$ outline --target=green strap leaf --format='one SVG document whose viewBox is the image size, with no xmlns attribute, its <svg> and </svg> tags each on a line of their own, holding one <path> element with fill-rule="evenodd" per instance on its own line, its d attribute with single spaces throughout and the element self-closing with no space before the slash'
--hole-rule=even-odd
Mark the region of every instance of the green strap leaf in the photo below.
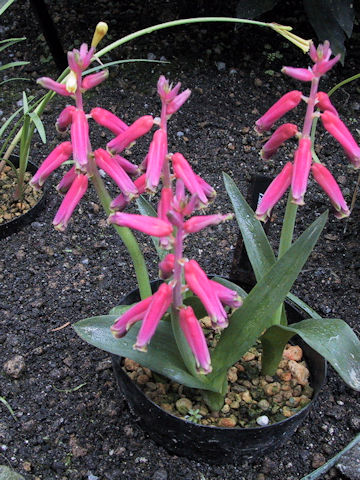
<svg viewBox="0 0 360 480">
<path fill-rule="evenodd" d="M 297 334 L 310 346 L 324 357 L 333 367 L 338 373 L 347 385 L 355 390 L 360 391 L 360 341 L 347 323 L 340 319 L 307 319 L 290 326 L 277 325 L 271 326 L 266 333 L 267 339 L 271 348 L 276 344 L 282 343 L 283 348 L 290 337 Z"/>
<path fill-rule="evenodd" d="M 29 115 L 35 125 L 36 128 L 38 132 L 43 143 L 46 144 L 46 135 L 44 126 L 40 118 L 36 112 L 30 112 Z"/>
<path fill-rule="evenodd" d="M 154 371 L 190 388 L 213 389 L 214 387 L 203 382 L 201 378 L 194 377 L 187 370 L 179 353 L 174 339 L 170 322 L 160 321 L 146 353 L 135 350 L 133 348 L 139 328 L 138 324 L 134 325 L 127 334 L 122 339 L 115 339 L 110 330 L 110 327 L 119 315 L 105 315 L 85 319 L 78 322 L 74 325 L 75 332 L 84 340 L 90 344 L 107 352 L 129 358 Z"/>
<path fill-rule="evenodd" d="M 16 61 L 14 62 L 10 62 L 0 67 L 0 71 L 1 71 L 14 67 L 26 65 L 30 63 L 31 62 L 23 61 Z"/>
<path fill-rule="evenodd" d="M 306 261 L 319 237 L 327 219 L 327 212 L 325 212 L 303 233 L 291 247 L 270 269 L 256 285 L 245 299 L 241 308 L 237 309 L 231 317 L 229 327 L 225 329 L 212 356 L 212 361 L 214 373 L 227 368 L 235 363 L 255 342 L 264 330 L 270 326 L 271 317 L 282 303 Z"/>
<path fill-rule="evenodd" d="M 276 261 L 275 256 L 260 221 L 255 218 L 254 212 L 248 204 L 233 180 L 228 174 L 223 173 L 225 187 L 232 203 L 237 221 L 242 235 L 248 256 L 258 282 Z"/>
</svg>

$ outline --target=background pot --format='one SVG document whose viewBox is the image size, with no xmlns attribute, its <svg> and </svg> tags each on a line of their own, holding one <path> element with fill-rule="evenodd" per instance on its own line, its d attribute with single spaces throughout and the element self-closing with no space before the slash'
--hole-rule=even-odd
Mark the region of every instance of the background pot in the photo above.
<svg viewBox="0 0 360 480">
<path fill-rule="evenodd" d="M 45 194 L 46 190 L 44 188 L 42 195 L 34 206 L 30 208 L 27 212 L 4 223 L 0 223 L 0 239 L 4 238 L 18 231 L 31 222 L 39 215 L 40 211 L 44 208 L 45 204 Z M 38 168 L 36 165 L 29 160 L 27 167 L 27 171 L 34 175 Z M 17 169 L 19 165 L 19 158 L 16 156 L 11 156 L 10 160 Z"/>
<path fill-rule="evenodd" d="M 315 402 L 326 377 L 326 362 L 324 358 L 306 344 L 298 337 L 294 337 L 294 343 L 302 347 L 310 372 L 310 382 L 314 392 L 311 402 L 299 412 L 284 420 L 268 426 L 252 428 L 229 428 L 199 425 L 179 418 L 163 410 L 148 398 L 143 392 L 128 376 L 122 369 L 122 357 L 112 355 L 113 368 L 120 390 L 125 396 L 131 411 L 135 416 L 137 422 L 149 435 L 156 442 L 172 453 L 216 464 L 233 463 L 245 456 L 249 460 L 274 449 L 289 439 L 304 420 Z M 286 307 L 290 323 L 295 323 L 305 318 L 301 311 L 287 302 Z M 121 304 L 131 304 L 140 300 L 138 290 L 134 290 L 122 300 Z M 152 282 L 152 288 L 156 290 L 159 282 Z"/>
</svg>

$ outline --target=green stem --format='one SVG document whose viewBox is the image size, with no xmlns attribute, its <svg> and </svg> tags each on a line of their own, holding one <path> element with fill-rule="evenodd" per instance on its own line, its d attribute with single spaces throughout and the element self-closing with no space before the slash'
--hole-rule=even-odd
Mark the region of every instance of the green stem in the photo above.
<svg viewBox="0 0 360 480">
<path fill-rule="evenodd" d="M 282 257 L 287 250 L 291 247 L 293 236 L 298 205 L 291 203 L 292 198 L 291 189 L 288 197 L 287 204 L 281 233 L 280 242 L 278 255 L 278 259 Z"/>
<path fill-rule="evenodd" d="M 120 237 L 128 251 L 133 263 L 135 272 L 137 279 L 141 299 L 144 299 L 152 295 L 149 276 L 144 258 L 137 241 L 135 237 L 129 228 L 113 225 L 116 231 Z M 110 215 L 110 206 L 111 198 L 107 191 L 101 178 L 96 168 L 94 167 L 91 178 L 97 192 L 100 201 L 107 215 Z"/>
</svg>

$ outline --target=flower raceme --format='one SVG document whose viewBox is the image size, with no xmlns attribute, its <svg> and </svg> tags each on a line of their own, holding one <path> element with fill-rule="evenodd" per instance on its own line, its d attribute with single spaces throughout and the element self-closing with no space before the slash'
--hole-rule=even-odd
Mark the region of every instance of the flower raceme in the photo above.
<svg viewBox="0 0 360 480">
<path fill-rule="evenodd" d="M 312 143 L 310 136 L 312 123 L 314 116 L 314 107 L 318 107 L 323 112 L 319 115 L 325 128 L 341 144 L 350 160 L 356 168 L 360 168 L 360 148 L 345 125 L 340 119 L 336 110 L 326 93 L 317 91 L 320 77 L 335 65 L 339 59 L 339 55 L 330 60 L 331 50 L 328 41 L 316 48 L 311 43 L 309 55 L 314 63 L 312 68 L 307 69 L 288 67 L 282 69 L 283 73 L 302 81 L 311 82 L 311 91 L 308 99 L 298 90 L 291 91 L 279 99 L 256 123 L 256 130 L 260 133 L 271 128 L 274 123 L 290 110 L 298 105 L 302 98 L 307 104 L 305 119 L 302 131 L 298 131 L 296 125 L 288 123 L 280 126 L 262 148 L 261 157 L 265 160 L 269 159 L 283 143 L 293 136 L 298 137 L 299 143 L 294 155 L 294 163 L 287 163 L 281 172 L 269 186 L 256 210 L 256 217 L 261 220 L 266 221 L 273 207 L 280 199 L 291 184 L 292 202 L 298 205 L 303 205 L 310 171 L 311 169 L 315 179 L 328 195 L 336 211 L 336 216 L 340 218 L 348 215 L 349 211 L 338 186 L 329 172 L 325 174 L 325 167 L 317 163 L 312 164 Z"/>
</svg>

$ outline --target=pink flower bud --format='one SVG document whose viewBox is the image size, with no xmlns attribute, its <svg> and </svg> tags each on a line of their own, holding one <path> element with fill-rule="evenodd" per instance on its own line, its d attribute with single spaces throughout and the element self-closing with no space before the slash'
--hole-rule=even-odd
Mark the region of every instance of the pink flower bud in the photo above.
<svg viewBox="0 0 360 480">
<path fill-rule="evenodd" d="M 139 172 L 139 166 L 135 165 L 123 157 L 119 155 L 115 155 L 111 158 L 113 158 L 113 160 L 117 162 L 125 171 L 127 173 L 130 175 L 137 175 Z"/>
<path fill-rule="evenodd" d="M 168 222 L 167 214 L 170 210 L 173 198 L 173 196 L 172 189 L 163 187 L 161 191 L 160 202 L 159 200 L 157 211 L 158 215 L 158 219 L 159 218 L 167 222 Z"/>
<path fill-rule="evenodd" d="M 76 207 L 85 193 L 88 187 L 88 179 L 86 175 L 80 174 L 74 180 L 69 190 L 64 198 L 56 215 L 53 221 L 53 224 L 57 230 L 64 231 L 66 228 L 73 212 Z"/>
<path fill-rule="evenodd" d="M 293 167 L 292 163 L 288 162 L 280 173 L 271 183 L 265 192 L 256 210 L 255 215 L 257 219 L 265 222 L 270 217 L 271 211 L 274 206 L 280 199 L 289 187 L 291 183 Z"/>
<path fill-rule="evenodd" d="M 124 122 L 111 112 L 105 109 L 98 107 L 96 107 L 91 110 L 90 114 L 94 121 L 100 125 L 108 129 L 116 135 L 120 134 L 129 128 L 125 122 Z"/>
<path fill-rule="evenodd" d="M 168 104 L 166 108 L 166 113 L 167 115 L 171 115 L 178 111 L 183 104 L 184 104 L 191 94 L 191 89 L 187 89 L 178 95 L 169 103 Z"/>
<path fill-rule="evenodd" d="M 154 297 L 150 296 L 134 305 L 117 319 L 116 319 L 114 324 L 110 328 L 111 331 L 115 338 L 120 338 L 124 336 L 128 331 L 132 325 L 138 321 L 143 319 L 147 310 L 151 303 L 153 298 Z"/>
<path fill-rule="evenodd" d="M 172 163 L 176 178 L 182 179 L 185 185 L 189 192 L 198 196 L 200 202 L 205 205 L 208 203 L 208 199 L 205 193 L 203 188 L 198 179 L 198 177 L 193 171 L 190 165 L 181 153 L 175 153 L 172 157 Z"/>
<path fill-rule="evenodd" d="M 210 280 L 212 286 L 216 294 L 222 303 L 232 308 L 239 308 L 243 303 L 241 298 L 236 291 L 232 290 L 229 288 L 215 281 Z"/>
<path fill-rule="evenodd" d="M 180 308 L 179 315 L 179 323 L 196 361 L 196 367 L 199 373 L 208 373 L 212 372 L 210 355 L 204 333 L 198 320 L 191 306 Z"/>
<path fill-rule="evenodd" d="M 147 115 L 141 117 L 134 122 L 128 129 L 121 133 L 107 144 L 108 150 L 112 153 L 120 153 L 133 142 L 140 137 L 144 135 L 149 132 L 153 125 L 153 118 L 151 115 Z"/>
<path fill-rule="evenodd" d="M 47 89 L 52 90 L 56 93 L 61 95 L 64 96 L 69 96 L 72 94 L 66 90 L 66 85 L 55 81 L 50 78 L 46 77 L 42 77 L 37 80 L 38 84 Z"/>
<path fill-rule="evenodd" d="M 344 199 L 340 189 L 336 181 L 328 169 L 323 165 L 319 163 L 314 163 L 312 166 L 312 172 L 314 177 L 317 182 L 322 188 L 328 196 L 336 211 L 335 215 L 337 218 L 341 218 L 346 217 L 350 215 L 350 211 Z"/>
<path fill-rule="evenodd" d="M 267 130 L 271 129 L 272 125 L 284 115 L 289 111 L 295 108 L 300 102 L 302 97 L 302 92 L 300 91 L 294 90 L 282 96 L 261 118 L 256 121 L 256 130 L 261 133 Z"/>
<path fill-rule="evenodd" d="M 329 111 L 335 115 L 338 116 L 338 112 L 332 104 L 328 95 L 324 92 L 318 92 L 316 95 L 316 102 L 317 100 L 316 106 L 322 111 Z"/>
<path fill-rule="evenodd" d="M 325 60 L 325 59 L 316 63 L 315 64 L 312 69 L 313 72 L 315 76 L 319 77 L 323 75 L 328 71 L 338 62 L 341 57 L 340 53 L 333 58 L 333 59 L 329 60 Z"/>
<path fill-rule="evenodd" d="M 150 341 L 161 319 L 171 305 L 172 299 L 172 286 L 163 282 L 160 286 L 157 292 L 152 296 L 152 300 L 146 312 L 140 329 L 138 333 L 136 342 L 133 347 L 134 349 L 146 352 L 147 350 L 147 345 Z"/>
<path fill-rule="evenodd" d="M 292 203 L 300 205 L 304 205 L 304 196 L 306 191 L 308 179 L 312 161 L 311 146 L 311 139 L 307 137 L 302 137 L 299 142 L 299 146 L 294 155 L 294 163 L 293 170 L 291 187 L 292 191 Z"/>
<path fill-rule="evenodd" d="M 84 77 L 81 83 L 81 88 L 85 90 L 87 90 L 95 87 L 102 83 L 103 81 L 107 79 L 109 75 L 109 71 L 105 69 L 105 70 L 88 75 Z"/>
<path fill-rule="evenodd" d="M 113 159 L 108 152 L 103 149 L 97 149 L 94 153 L 95 161 L 98 167 L 105 171 L 116 183 L 124 195 L 127 200 L 129 201 L 133 198 L 138 196 L 138 192 L 135 185 L 128 175 L 120 165 L 115 161 Z"/>
<path fill-rule="evenodd" d="M 160 97 L 163 102 L 168 103 L 171 101 L 177 96 L 179 91 L 181 87 L 181 83 L 179 81 L 173 88 L 170 84 L 169 86 L 169 81 L 165 78 L 162 74 L 159 78 L 157 85 L 157 90 Z"/>
<path fill-rule="evenodd" d="M 87 166 L 88 161 L 89 147 L 90 143 L 89 138 L 89 128 L 86 116 L 83 110 L 75 109 L 72 113 L 71 136 L 71 140 L 73 148 L 73 158 L 76 163 L 80 169 Z"/>
<path fill-rule="evenodd" d="M 195 216 L 191 218 L 184 223 L 184 231 L 187 233 L 195 233 L 209 226 L 213 225 L 217 225 L 225 221 L 229 220 L 233 218 L 233 214 L 228 214 L 224 215 L 218 214 L 211 215 L 207 215 Z"/>
<path fill-rule="evenodd" d="M 326 111 L 320 115 L 323 124 L 325 128 L 342 146 L 346 154 L 355 167 L 356 168 L 360 168 L 360 148 L 355 141 L 350 132 L 342 121 L 335 115 L 331 111 Z"/>
<path fill-rule="evenodd" d="M 163 129 L 159 129 L 155 131 L 149 150 L 147 157 L 146 180 L 146 190 L 151 193 L 155 193 L 157 187 L 159 183 L 162 170 L 167 152 L 167 134 Z"/>
<path fill-rule="evenodd" d="M 56 128 L 59 133 L 63 133 L 66 132 L 68 126 L 71 124 L 72 120 L 72 114 L 76 109 L 75 107 L 70 105 L 70 106 L 65 107 L 65 108 L 60 114 L 56 122 Z"/>
<path fill-rule="evenodd" d="M 159 264 L 159 275 L 161 279 L 165 280 L 172 276 L 172 275 L 174 271 L 174 267 L 175 255 L 170 253 L 168 253 Z"/>
<path fill-rule="evenodd" d="M 214 288 L 205 273 L 200 266 L 195 260 L 191 260 L 185 264 L 184 267 L 185 279 L 189 288 L 194 294 L 198 296 L 205 308 L 215 328 L 225 328 L 228 324 L 227 315 L 218 297 L 214 291 Z"/>
<path fill-rule="evenodd" d="M 111 210 L 116 210 L 121 211 L 127 206 L 129 202 L 128 198 L 125 197 L 123 193 L 122 193 L 118 196 L 111 202 L 110 207 Z M 136 186 L 139 195 L 145 192 L 145 174 L 143 174 L 134 181 L 134 185 Z"/>
<path fill-rule="evenodd" d="M 70 142 L 63 142 L 54 149 L 50 154 L 43 162 L 33 177 L 30 182 L 35 188 L 39 189 L 44 183 L 50 174 L 64 162 L 69 159 L 72 152 L 72 146 Z"/>
<path fill-rule="evenodd" d="M 75 164 L 63 177 L 59 183 L 56 188 L 58 192 L 64 194 L 68 191 L 78 174 L 77 175 Z"/>
<path fill-rule="evenodd" d="M 287 75 L 298 80 L 307 82 L 313 80 L 314 76 L 313 72 L 309 69 L 302 68 L 288 67 L 284 66 L 281 71 Z"/>
<path fill-rule="evenodd" d="M 172 225 L 167 222 L 156 217 L 146 216 L 134 214 L 130 214 L 119 212 L 110 215 L 108 219 L 109 223 L 112 223 L 124 227 L 132 228 L 152 236 L 159 237 L 167 236 L 171 234 L 173 229 Z"/>
<path fill-rule="evenodd" d="M 275 154 L 279 147 L 286 141 L 292 137 L 297 134 L 298 130 L 296 124 L 286 123 L 277 128 L 270 138 L 265 144 L 262 149 L 260 153 L 261 157 L 265 160 L 268 160 L 271 156 Z"/>
</svg>

